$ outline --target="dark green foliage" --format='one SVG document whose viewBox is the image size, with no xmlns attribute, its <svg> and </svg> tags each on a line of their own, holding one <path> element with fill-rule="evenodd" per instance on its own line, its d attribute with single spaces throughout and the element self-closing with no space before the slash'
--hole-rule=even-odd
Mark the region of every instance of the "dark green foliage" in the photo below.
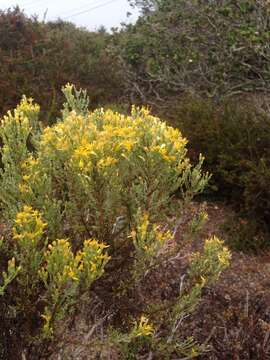
<svg viewBox="0 0 270 360">
<path fill-rule="evenodd" d="M 12 10 L 0 11 L 0 58 L 1 62 L 0 79 L 0 115 L 16 105 L 23 94 L 28 94 L 41 104 L 43 109 L 43 120 L 49 123 L 55 119 L 62 102 L 61 88 L 64 83 L 71 82 L 88 90 L 91 108 L 111 102 L 120 96 L 122 91 L 121 83 L 118 77 L 118 71 L 113 58 L 106 50 L 111 40 L 111 35 L 105 32 L 90 32 L 85 29 L 79 28 L 72 24 L 60 20 L 56 22 L 42 23 L 33 18 L 28 18 L 18 7 Z"/>
<path fill-rule="evenodd" d="M 259 254 L 263 250 L 269 247 L 269 228 L 267 231 L 267 225 L 263 222 L 258 220 L 258 218 L 253 219 L 250 217 L 245 219 L 240 216 L 235 215 L 228 219 L 224 225 L 223 228 L 227 235 L 227 243 L 230 247 L 238 251 L 248 252 L 255 254 Z"/>
<path fill-rule="evenodd" d="M 185 0 L 172 1 L 144 0 L 134 0 L 135 4 L 141 8 L 142 16 L 134 26 L 129 26 L 119 37 L 119 44 L 116 50 L 122 61 L 123 71 L 127 79 L 126 86 L 131 97 L 141 101 L 155 104 L 160 106 L 173 95 L 181 93 L 199 93 L 212 98 L 231 97 L 241 93 L 257 91 L 269 92 L 270 86 L 269 64 L 270 54 L 268 45 L 270 36 L 269 7 L 265 1 L 253 0 L 238 1 L 230 0 L 211 1 Z"/>
<path fill-rule="evenodd" d="M 248 224 L 242 224 L 235 233 L 242 237 L 241 241 L 236 240 L 240 245 L 235 246 L 252 248 L 257 247 L 255 243 L 251 244 L 251 239 L 255 240 L 259 232 L 257 245 L 262 245 L 261 235 L 266 228 L 270 229 L 270 152 L 270 115 L 256 110 L 246 102 L 238 103 L 232 101 L 217 105 L 210 101 L 189 98 L 181 101 L 170 115 L 170 121 L 181 128 L 185 136 L 189 137 L 191 154 L 195 159 L 201 151 L 206 157 L 205 165 L 212 174 L 212 191 L 228 200 L 249 219 Z"/>
</svg>

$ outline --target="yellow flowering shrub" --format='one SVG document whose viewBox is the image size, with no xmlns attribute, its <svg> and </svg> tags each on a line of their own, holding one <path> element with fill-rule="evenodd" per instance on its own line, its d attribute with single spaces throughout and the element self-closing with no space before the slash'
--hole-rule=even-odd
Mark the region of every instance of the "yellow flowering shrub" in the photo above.
<svg viewBox="0 0 270 360">
<path fill-rule="evenodd" d="M 107 255 L 102 252 L 106 246 L 97 242 L 96 240 L 85 240 L 83 249 L 75 254 L 71 250 L 70 242 L 66 239 L 60 239 L 48 245 L 48 249 L 45 254 L 45 262 L 39 273 L 40 277 L 44 282 L 46 289 L 45 297 L 47 301 L 47 305 L 42 316 L 45 321 L 43 328 L 45 335 L 51 335 L 53 331 L 53 325 L 55 321 L 63 318 L 72 304 L 74 303 L 79 287 L 82 286 L 87 289 L 91 286 L 91 284 L 103 274 L 105 266 L 109 259 Z"/>
<path fill-rule="evenodd" d="M 34 210 L 29 206 L 25 205 L 21 212 L 17 213 L 13 229 L 13 238 L 15 250 L 15 256 L 21 268 L 21 271 L 19 275 L 18 280 L 27 291 L 31 292 L 31 289 L 34 289 L 38 281 L 37 272 L 43 260 L 43 252 L 46 245 L 46 238 L 44 238 L 44 231 L 46 227 L 46 223 L 42 219 L 38 211 Z"/>
<path fill-rule="evenodd" d="M 110 258 L 103 250 L 109 247 L 103 243 L 98 242 L 96 239 L 89 239 L 84 241 L 82 250 L 79 251 L 77 257 L 80 261 L 79 267 L 80 273 L 79 273 L 81 284 L 82 286 L 87 287 L 103 274 L 105 265 L 109 260 Z"/>
<path fill-rule="evenodd" d="M 16 298 L 16 310 L 29 316 L 29 306 L 35 314 L 36 310 L 32 300 L 42 296 L 45 307 L 41 316 L 44 321 L 43 329 L 45 337 L 52 336 L 55 324 L 61 319 L 65 317 L 81 291 L 85 291 L 89 289 L 93 282 L 103 274 L 105 266 L 110 257 L 103 250 L 108 247 L 94 239 L 85 240 L 82 249 L 75 252 L 72 252 L 70 242 L 66 239 L 55 240 L 49 243 L 45 233 L 46 225 L 38 211 L 29 206 L 25 205 L 21 212 L 17 213 L 13 229 L 14 257 L 8 261 L 7 271 L 2 273 L 3 280 L 0 286 L 0 295 L 3 296 L 6 289 L 9 284 L 14 280 L 17 291 Z"/>
<path fill-rule="evenodd" d="M 229 265 L 231 257 L 229 250 L 225 247 L 223 242 L 214 236 L 211 238 L 206 240 L 205 242 L 203 251 L 192 254 L 188 274 L 188 279 L 186 287 L 182 290 L 171 314 L 172 314 L 171 320 L 173 324 L 172 328 L 176 330 L 183 318 L 185 316 L 193 311 L 200 300 L 202 289 L 206 286 L 210 285 L 218 279 L 220 275 Z"/>
<path fill-rule="evenodd" d="M 136 358 L 136 356 L 141 348 L 150 344 L 153 342 L 155 331 L 154 325 L 150 323 L 149 319 L 146 316 L 142 315 L 139 320 L 134 321 L 134 324 L 131 330 L 127 333 L 122 333 L 114 329 L 111 329 L 110 338 L 113 343 L 119 348 L 121 354 L 121 358 L 126 359 L 132 358 Z"/>
<path fill-rule="evenodd" d="M 171 231 L 162 229 L 160 225 L 151 223 L 149 214 L 145 212 L 143 213 L 139 210 L 135 219 L 133 228 L 130 235 L 132 239 L 134 246 L 136 250 L 135 255 L 135 260 L 134 267 L 133 271 L 135 279 L 139 279 L 150 267 L 154 266 L 155 262 L 161 254 L 162 250 L 166 247 L 168 241 L 173 239 L 173 235 Z"/>
<path fill-rule="evenodd" d="M 184 198 L 190 199 L 197 193 L 202 191 L 208 180 L 208 175 L 202 174 L 201 167 L 203 159 L 193 168 L 186 156 L 187 151 L 186 147 L 187 141 L 178 130 L 174 129 L 150 114 L 146 108 L 139 109 L 133 106 L 130 117 L 108 110 L 99 109 L 93 112 L 77 112 L 80 107 L 76 107 L 68 112 L 66 106 L 63 119 L 53 126 L 43 129 L 36 143 L 36 152 L 31 154 L 25 146 L 25 156 L 17 162 L 22 172 L 17 182 L 17 204 L 28 204 L 41 211 L 48 224 L 48 231 L 56 237 L 62 237 L 64 224 L 68 224 L 73 238 L 78 232 L 90 235 L 113 245 L 114 236 L 112 231 L 119 216 L 124 217 L 127 224 L 123 230 L 127 230 L 139 208 L 146 211 L 151 210 L 151 219 L 159 219 L 160 209 L 165 207 L 175 190 L 181 190 Z M 27 135 L 32 130 L 28 125 Z M 70 92 L 70 84 L 65 91 Z"/>
<path fill-rule="evenodd" d="M 227 247 L 225 247 L 223 242 L 214 236 L 206 240 L 204 246 L 203 253 L 198 252 L 193 254 L 191 261 L 191 266 L 189 272 L 190 278 L 195 279 L 202 279 L 206 282 L 209 283 L 216 281 L 223 270 L 229 266 L 231 256 L 229 251 Z"/>
<path fill-rule="evenodd" d="M 157 353 L 157 358 L 164 358 L 164 354 L 174 354 L 194 357 L 200 349 L 190 338 L 183 341 L 177 340 L 177 332 L 182 321 L 197 305 L 203 288 L 218 279 L 219 275 L 229 264 L 230 254 L 221 241 L 216 238 L 206 240 L 203 252 L 191 256 L 189 269 L 185 274 L 187 280 L 179 295 L 173 298 L 166 311 L 159 309 L 160 322 L 151 319 L 151 304 L 145 304 L 142 292 L 145 279 L 160 268 L 163 263 L 170 264 L 171 257 L 181 244 L 167 252 L 168 245 L 174 243 L 173 224 L 165 223 L 167 210 L 176 191 L 181 199 L 182 208 L 186 207 L 193 196 L 203 191 L 210 176 L 202 172 L 203 156 L 200 157 L 198 164 L 192 165 L 187 157 L 187 141 L 180 132 L 150 114 L 149 109 L 132 107 L 130 115 L 123 115 L 110 110 L 98 109 L 92 113 L 87 110 L 88 99 L 85 92 L 78 91 L 71 85 L 67 85 L 63 90 L 67 100 L 62 111 L 62 118 L 50 127 L 43 129 L 38 124 L 39 107 L 25 97 L 13 113 L 9 113 L 1 122 L 0 133 L 3 142 L 2 155 L 3 168 L 0 174 L 0 202 L 2 218 L 13 228 L 13 237 L 5 242 L 7 260 L 0 282 L 0 293 L 7 301 L 12 297 L 16 316 L 28 319 L 25 331 L 29 336 L 26 341 L 34 342 L 40 333 L 33 334 L 31 324 L 36 323 L 46 338 L 52 336 L 59 320 L 64 319 L 71 309 L 80 304 L 80 297 L 88 291 L 95 281 L 99 281 L 93 291 L 99 289 L 98 299 L 105 304 L 113 304 L 113 313 L 120 316 L 125 332 L 114 330 L 113 343 L 121 344 L 123 352 L 136 354 L 145 347 Z M 131 321 L 140 318 L 131 329 L 127 330 L 130 317 L 121 310 L 126 301 L 128 310 L 131 302 L 137 303 Z M 192 222 L 190 232 L 194 233 L 201 227 L 207 216 L 203 213 Z"/>
</svg>

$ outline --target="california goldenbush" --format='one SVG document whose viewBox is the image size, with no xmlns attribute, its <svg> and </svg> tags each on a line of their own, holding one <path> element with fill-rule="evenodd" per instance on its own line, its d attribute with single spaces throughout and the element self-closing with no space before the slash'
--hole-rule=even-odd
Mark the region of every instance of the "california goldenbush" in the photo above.
<svg viewBox="0 0 270 360">
<path fill-rule="evenodd" d="M 221 241 L 214 237 L 206 240 L 204 248 L 190 257 L 184 272 L 186 279 L 178 293 L 164 305 L 164 301 L 158 298 L 153 305 L 137 300 L 135 313 L 125 313 L 122 307 L 124 301 L 133 303 L 146 278 L 159 269 L 163 262 L 169 261 L 180 250 L 181 246 L 168 247 L 174 240 L 173 228 L 165 224 L 167 210 L 171 207 L 173 194 L 177 189 L 181 194 L 183 212 L 187 207 L 193 196 L 204 190 L 210 176 L 201 172 L 203 158 L 193 167 L 187 157 L 186 142 L 179 131 L 167 125 L 151 115 L 147 109 L 132 107 L 131 115 L 125 116 L 102 108 L 89 113 L 87 94 L 68 84 L 63 90 L 67 100 L 62 110 L 62 117 L 51 127 L 44 128 L 38 123 L 39 106 L 25 97 L 13 112 L 8 112 L 1 122 L 0 136 L 3 142 L 0 198 L 1 204 L 1 217 L 6 226 L 6 232 L 1 242 L 1 303 L 7 310 L 3 320 L 3 329 L 8 327 L 11 318 L 14 327 L 1 332 L 12 342 L 12 336 L 20 331 L 21 346 L 37 354 L 37 343 L 43 356 L 41 344 L 45 346 L 57 331 L 61 324 L 79 305 L 83 294 L 90 298 L 97 296 L 105 301 L 110 293 L 108 308 L 112 305 L 119 322 L 111 321 L 106 332 L 106 341 L 97 339 L 100 347 L 114 346 L 122 357 L 131 356 L 137 357 L 149 351 L 163 357 L 172 354 L 184 354 L 189 357 L 197 356 L 204 349 L 192 339 L 182 339 L 179 330 L 183 319 L 193 311 L 200 299 L 203 288 L 217 280 L 222 270 L 228 266 L 230 254 Z"/>
</svg>

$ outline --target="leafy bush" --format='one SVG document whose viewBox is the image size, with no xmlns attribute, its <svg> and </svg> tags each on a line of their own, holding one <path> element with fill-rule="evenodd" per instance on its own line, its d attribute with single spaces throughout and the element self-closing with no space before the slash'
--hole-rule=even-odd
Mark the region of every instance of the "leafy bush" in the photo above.
<svg viewBox="0 0 270 360">
<path fill-rule="evenodd" d="M 269 238 L 268 236 L 269 232 L 268 225 L 258 220 L 258 218 L 245 217 L 241 215 L 237 214 L 230 217 L 224 224 L 223 228 L 227 235 L 227 242 L 230 247 L 236 250 L 246 252 L 251 252 L 254 254 L 259 254 L 263 250 L 269 246 Z"/>
<path fill-rule="evenodd" d="M 132 108 L 131 115 L 127 116 L 108 110 L 99 109 L 89 113 L 86 93 L 75 89 L 72 85 L 67 85 L 63 90 L 67 100 L 62 111 L 62 117 L 55 125 L 43 129 L 37 122 L 39 107 L 25 97 L 13 112 L 9 112 L 1 121 L 2 153 L 3 168 L 0 180 L 0 194 L 2 217 L 7 225 L 13 229 L 12 234 L 4 238 L 1 250 L 3 257 L 1 291 L 3 303 L 14 310 L 13 316 L 24 320 L 24 345 L 35 344 L 35 337 L 40 340 L 50 338 L 70 312 L 79 305 L 79 298 L 91 288 L 90 295 L 101 291 L 104 300 L 111 294 L 112 302 L 121 314 L 121 326 L 108 332 L 108 342 L 116 346 L 123 355 L 132 348 L 134 355 L 150 350 L 161 356 L 174 353 L 194 357 L 203 348 L 190 339 L 183 342 L 178 333 L 181 322 L 197 305 L 204 287 L 217 280 L 222 270 L 228 266 L 230 254 L 221 241 L 214 237 L 207 240 L 202 251 L 191 256 L 187 265 L 185 286 L 169 302 L 165 309 L 160 300 L 154 304 L 162 319 L 152 324 L 150 307 L 143 301 L 138 301 L 138 310 L 133 316 L 140 319 L 131 330 L 127 330 L 131 314 L 122 311 L 123 300 L 133 302 L 147 276 L 153 271 L 158 271 L 162 263 L 168 261 L 179 249 L 168 250 L 168 243 L 174 241 L 174 232 L 164 224 L 168 207 L 172 205 L 172 195 L 177 189 L 181 193 L 183 209 L 187 208 L 192 197 L 204 190 L 210 175 L 202 173 L 202 156 L 196 166 L 192 166 L 187 157 L 186 141 L 179 131 L 167 125 L 151 115 L 147 109 Z"/>
<path fill-rule="evenodd" d="M 107 47 L 113 37 L 105 31 L 90 32 L 82 28 L 78 28 L 71 23 L 59 20 L 55 22 L 40 22 L 34 17 L 28 17 L 18 7 L 0 12 L 0 30 L 1 34 L 0 45 L 1 63 L 0 84 L 0 117 L 9 109 L 14 108 L 24 93 L 33 97 L 40 103 L 42 110 L 41 119 L 47 124 L 55 120 L 63 100 L 62 94 L 60 90 L 63 83 L 71 81 L 82 87 L 87 88 L 89 94 L 91 107 L 94 108 L 99 105 L 114 101 L 122 95 L 121 80 L 118 75 L 118 69 L 113 56 L 106 51 Z"/>
<path fill-rule="evenodd" d="M 190 140 L 190 150 L 195 159 L 199 152 L 203 152 L 206 156 L 205 166 L 213 175 L 211 181 L 212 189 L 217 189 L 216 194 L 226 198 L 235 205 L 237 209 L 242 211 L 244 216 L 251 218 L 254 235 L 254 226 L 261 229 L 269 228 L 270 220 L 270 194 L 269 190 L 270 170 L 269 160 L 270 156 L 270 118 L 268 114 L 255 109 L 252 104 L 248 104 L 244 101 L 239 103 L 231 101 L 224 102 L 218 106 L 212 102 L 199 99 L 189 98 L 179 103 L 170 120 L 173 124 L 182 128 L 183 132 Z M 240 247 L 245 248 L 257 247 L 255 243 L 251 246 L 252 238 Z M 255 219 L 258 225 L 253 224 Z M 259 241 L 261 245 L 266 242 Z"/>
<path fill-rule="evenodd" d="M 181 93 L 196 94 L 217 99 L 232 97 L 243 93 L 258 92 L 268 93 L 270 81 L 268 64 L 270 53 L 267 45 L 269 41 L 269 3 L 264 0 L 229 0 L 211 1 L 183 0 L 179 1 L 169 0 L 129 0 L 143 10 L 140 18 L 134 25 L 130 25 L 116 37 L 116 51 L 121 61 L 127 91 L 133 101 L 152 104 L 161 107 L 166 106 L 166 101 Z"/>
</svg>

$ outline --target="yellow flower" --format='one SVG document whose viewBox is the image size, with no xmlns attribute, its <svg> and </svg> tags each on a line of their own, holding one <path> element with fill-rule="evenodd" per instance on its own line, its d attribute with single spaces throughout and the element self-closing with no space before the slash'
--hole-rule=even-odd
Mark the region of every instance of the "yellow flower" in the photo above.
<svg viewBox="0 0 270 360">
<path fill-rule="evenodd" d="M 92 262 L 91 263 L 91 271 L 93 271 L 93 272 L 97 270 L 97 266 L 96 263 Z"/>
<path fill-rule="evenodd" d="M 133 334 L 135 337 L 148 336 L 152 336 L 154 333 L 154 329 L 153 325 L 149 323 L 149 321 L 145 316 L 141 316 L 139 324 L 136 324 L 134 330 L 133 329 Z"/>
<path fill-rule="evenodd" d="M 49 128 L 45 128 L 43 134 L 42 139 L 41 141 L 42 145 L 46 145 L 53 141 L 54 140 L 54 136 L 53 129 L 48 127 Z"/>
<path fill-rule="evenodd" d="M 227 267 L 229 264 L 230 258 L 231 260 L 231 255 L 228 250 L 227 248 L 223 248 L 223 251 L 222 252 L 218 254 L 218 259 L 221 264 Z"/>
<path fill-rule="evenodd" d="M 78 281 L 79 280 L 73 269 L 70 268 L 69 273 L 68 271 L 68 276 L 73 280 Z"/>
<path fill-rule="evenodd" d="M 24 175 L 23 178 L 24 181 L 28 181 L 31 177 L 31 175 Z"/>
<path fill-rule="evenodd" d="M 150 151 L 155 152 L 161 155 L 162 158 L 166 161 L 172 161 L 176 159 L 176 157 L 174 155 L 172 156 L 169 155 L 168 152 L 167 148 L 165 144 L 161 144 L 163 145 L 155 145 L 150 147 Z"/>
<path fill-rule="evenodd" d="M 24 184 L 19 184 L 18 186 L 19 190 L 21 193 L 25 193 L 29 192 L 30 189 L 28 185 Z"/>
<path fill-rule="evenodd" d="M 109 167 L 117 163 L 117 160 L 114 158 L 109 156 L 105 158 L 100 160 L 97 165 L 102 168 L 103 167 Z"/>
<path fill-rule="evenodd" d="M 79 161 L 79 168 L 82 169 L 85 167 L 84 162 L 82 159 Z"/>
<path fill-rule="evenodd" d="M 121 142 L 121 145 L 129 152 L 132 150 L 135 144 L 135 141 L 127 140 L 125 140 Z"/>
<path fill-rule="evenodd" d="M 74 156 L 78 158 L 83 157 L 87 157 L 91 154 L 95 154 L 93 150 L 94 150 L 93 144 L 87 143 L 84 142 L 84 143 L 77 148 L 74 153 Z"/>
<path fill-rule="evenodd" d="M 161 231 L 156 230 L 156 233 L 155 231 L 157 241 L 161 242 L 159 243 L 165 243 L 163 242 L 170 240 L 168 239 L 172 239 L 173 235 L 170 231 L 163 232 Z"/>
<path fill-rule="evenodd" d="M 138 228 L 139 234 L 142 239 L 145 239 L 146 238 L 147 230 L 149 226 L 149 215 L 146 213 L 144 213 L 142 219 L 142 221 L 139 227 Z"/>
</svg>

